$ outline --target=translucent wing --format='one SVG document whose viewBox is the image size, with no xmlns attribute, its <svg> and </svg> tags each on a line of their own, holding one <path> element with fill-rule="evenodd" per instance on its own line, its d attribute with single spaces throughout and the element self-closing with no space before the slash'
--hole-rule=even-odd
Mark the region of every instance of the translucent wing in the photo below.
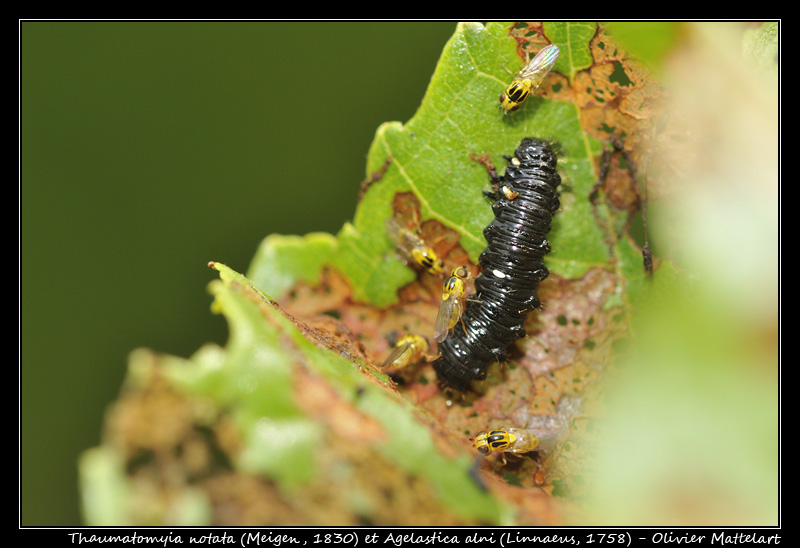
<svg viewBox="0 0 800 548">
<path fill-rule="evenodd" d="M 390 217 L 386 223 L 388 235 L 398 248 L 403 256 L 407 259 L 412 259 L 412 250 L 417 247 L 425 245 L 423 240 L 404 226 L 394 217 Z"/>
<path fill-rule="evenodd" d="M 540 444 L 540 440 L 533 430 L 517 428 L 506 428 L 506 432 L 512 436 L 514 440 L 510 447 L 505 450 L 515 453 L 526 453 L 538 449 Z"/>
<path fill-rule="evenodd" d="M 434 337 L 437 342 L 443 342 L 446 338 L 449 332 L 455 325 L 458 321 L 461 315 L 461 305 L 459 300 L 456 296 L 451 294 L 447 299 L 443 299 L 440 303 L 434 328 Z"/>
<path fill-rule="evenodd" d="M 522 68 L 515 79 L 526 80 L 530 80 L 531 93 L 538 87 L 551 70 L 555 64 L 560 52 L 558 47 L 551 44 L 542 49 L 527 65 Z"/>
<path fill-rule="evenodd" d="M 413 343 L 407 341 L 403 342 L 401 341 L 393 349 L 381 366 L 382 368 L 391 365 L 396 365 L 399 367 L 403 367 L 407 365 L 411 354 L 413 354 Z M 406 358 L 403 360 L 400 358 Z"/>
<path fill-rule="evenodd" d="M 520 70 L 506 89 L 504 93 L 500 95 L 500 105 L 505 113 L 516 110 L 536 90 L 555 64 L 559 54 L 559 48 L 551 44 L 542 49 L 535 57 Z"/>
<path fill-rule="evenodd" d="M 421 359 L 423 354 L 428 350 L 428 342 L 424 337 L 412 334 L 402 337 L 396 344 L 392 351 L 380 367 L 385 367 L 391 365 L 398 368 L 404 367 L 412 363 L 415 363 Z"/>
<path fill-rule="evenodd" d="M 435 323 L 434 330 L 434 337 L 437 342 L 441 342 L 445 340 L 449 332 L 456 324 L 460 318 L 462 313 L 462 302 L 466 289 L 465 281 L 468 275 L 466 268 L 460 266 L 453 269 L 452 273 L 445 281 L 443 285 L 442 296 Z"/>
<path fill-rule="evenodd" d="M 387 230 L 390 238 L 394 243 L 406 261 L 415 264 L 424 269 L 437 276 L 441 274 L 443 269 L 444 264 L 442 260 L 438 258 L 435 252 L 424 240 L 411 230 L 403 225 L 395 218 L 391 217 L 387 222 Z"/>
</svg>

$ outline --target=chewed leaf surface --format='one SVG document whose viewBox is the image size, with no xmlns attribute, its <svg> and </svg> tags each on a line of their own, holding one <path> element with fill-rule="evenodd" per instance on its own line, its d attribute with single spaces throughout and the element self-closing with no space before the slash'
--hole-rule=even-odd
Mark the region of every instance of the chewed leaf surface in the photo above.
<svg viewBox="0 0 800 548">
<path fill-rule="evenodd" d="M 502 173 L 505 163 L 503 156 L 512 153 L 523 137 L 534 136 L 554 140 L 560 149 L 559 168 L 563 176 L 562 206 L 550 238 L 555 251 L 547 258 L 550 270 L 566 277 L 580 276 L 589 268 L 607 262 L 607 249 L 591 213 L 590 204 L 584 199 L 595 182 L 593 159 L 601 145 L 582 130 L 579 110 L 574 103 L 544 99 L 553 86 L 567 86 L 567 79 L 590 62 L 589 42 L 597 27 L 593 24 L 550 25 L 534 33 L 542 46 L 550 39 L 565 51 L 539 91 L 511 115 L 504 115 L 497 99 L 525 61 L 518 49 L 518 42 L 509 33 L 511 23 L 460 24 L 444 50 L 419 110 L 408 123 L 391 122 L 380 126 L 368 155 L 367 169 L 368 184 L 351 223 L 344 226 L 337 236 L 338 246 L 330 261 L 349 280 L 355 300 L 382 306 L 397 302 L 397 291 L 416 276 L 397 255 L 384 225 L 392 214 L 395 195 L 409 192 L 418 200 L 417 224 L 434 221 L 457 236 L 457 243 L 474 264 L 486 244 L 482 231 L 492 218 L 491 208 L 480 192 L 490 186 L 486 168 L 474 158 L 482 156 Z M 269 293 L 270 276 L 256 273 L 263 270 L 261 258 L 257 256 L 248 274 Z"/>
<path fill-rule="evenodd" d="M 652 284 L 642 266 L 641 244 L 628 236 L 632 213 L 640 208 L 640 194 L 619 150 L 612 151 L 608 138 L 625 139 L 625 150 L 633 162 L 655 115 L 657 91 L 645 69 L 633 61 L 597 23 L 461 23 L 445 47 L 417 113 L 408 121 L 382 124 L 368 153 L 366 176 L 353 220 L 324 242 L 312 234 L 302 239 L 271 236 L 259 251 L 248 274 L 257 286 L 278 299 L 288 286 L 293 288 L 285 304 L 301 316 L 326 313 L 340 319 L 367 349 L 374 363 L 382 363 L 391 349 L 391 337 L 407 333 L 431 335 L 441 295 L 441 280 L 417 267 L 400 252 L 386 225 L 392 217 L 433 247 L 448 273 L 454 266 L 467 265 L 472 276 L 479 274 L 478 257 L 487 245 L 482 231 L 495 217 L 483 191 L 491 188 L 490 170 L 503 174 L 506 162 L 524 137 L 550 140 L 558 155 L 560 206 L 547 237 L 552 250 L 543 260 L 551 275 L 538 289 L 543 306 L 524 325 L 529 337 L 508 349 L 510 360 L 502 366 L 491 366 L 477 402 L 451 408 L 444 420 L 449 431 L 472 434 L 488 426 L 502 427 L 505 421 L 518 426 L 558 422 L 561 440 L 568 435 L 572 450 L 590 443 L 582 432 L 568 430 L 579 414 L 585 421 L 599 415 L 604 364 L 611 363 L 616 340 L 624 336 L 633 295 Z M 549 75 L 519 109 L 505 114 L 498 99 L 522 66 L 547 44 L 556 44 L 561 52 Z M 436 377 L 429 366 L 403 374 L 404 394 L 431 413 L 438 413 L 447 395 L 436 390 Z M 569 460 L 578 452 L 557 451 L 545 467 L 553 472 L 549 485 L 558 490 L 573 490 L 585 459 Z M 299 284 L 293 287 L 280 262 L 289 264 Z M 612 152 L 606 168 L 599 159 L 604 150 Z M 318 266 L 313 272 L 303 272 L 299 265 Z M 597 183 L 601 170 L 608 174 L 602 186 Z"/>
</svg>

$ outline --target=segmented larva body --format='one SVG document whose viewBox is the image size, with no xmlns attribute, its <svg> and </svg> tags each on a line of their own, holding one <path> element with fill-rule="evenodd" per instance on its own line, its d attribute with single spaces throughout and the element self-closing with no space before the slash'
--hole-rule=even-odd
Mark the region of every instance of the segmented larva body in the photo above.
<svg viewBox="0 0 800 548">
<path fill-rule="evenodd" d="M 489 245 L 480 256 L 481 273 L 475 280 L 476 294 L 470 296 L 462 316 L 463 327 L 458 324 L 453 331 L 438 347 L 441 356 L 432 363 L 442 385 L 461 391 L 468 389 L 472 381 L 484 379 L 489 365 L 503 358 L 509 344 L 525 336 L 524 323 L 528 313 L 540 305 L 536 290 L 549 273 L 542 260 L 551 248 L 546 238 L 553 213 L 560 207 L 557 189 L 561 179 L 556 170 L 557 158 L 547 141 L 527 137 L 520 144 L 506 169 L 505 175 L 493 177 L 496 192 L 486 194 L 497 200 L 491 205 L 496 217 L 483 231 Z"/>
</svg>

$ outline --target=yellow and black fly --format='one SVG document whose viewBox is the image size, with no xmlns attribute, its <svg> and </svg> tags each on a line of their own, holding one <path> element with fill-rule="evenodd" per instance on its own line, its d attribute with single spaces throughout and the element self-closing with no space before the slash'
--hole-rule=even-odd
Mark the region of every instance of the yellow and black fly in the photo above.
<svg viewBox="0 0 800 548">
<path fill-rule="evenodd" d="M 480 432 L 472 439 L 473 445 L 482 455 L 488 455 L 491 453 L 501 453 L 504 463 L 506 458 L 502 454 L 507 452 L 517 454 L 522 454 L 537 450 L 540 445 L 540 439 L 532 430 L 517 428 L 506 428 L 496 430 Z"/>
<path fill-rule="evenodd" d="M 444 262 L 428 244 L 418 235 L 410 229 L 402 225 L 398 219 L 391 217 L 387 222 L 387 231 L 390 238 L 395 244 L 400 253 L 406 261 L 418 266 L 435 276 L 440 276 L 443 274 Z"/>
<path fill-rule="evenodd" d="M 461 317 L 463 310 L 463 304 L 466 299 L 466 280 L 469 274 L 465 267 L 460 266 L 453 269 L 450 276 L 446 279 L 443 285 L 442 295 L 434 327 L 434 339 L 440 343 L 446 339 L 450 331 L 458 322 Z"/>
<path fill-rule="evenodd" d="M 552 44 L 542 49 L 537 55 L 520 70 L 500 96 L 500 105 L 503 110 L 504 114 L 518 109 L 521 105 L 541 84 L 544 79 L 549 73 L 555 64 L 560 52 L 558 47 Z"/>
<path fill-rule="evenodd" d="M 429 348 L 428 342 L 424 337 L 414 334 L 402 336 L 397 342 L 389 355 L 380 367 L 392 366 L 399 369 L 420 362 L 423 358 L 427 358 L 426 354 Z"/>
</svg>

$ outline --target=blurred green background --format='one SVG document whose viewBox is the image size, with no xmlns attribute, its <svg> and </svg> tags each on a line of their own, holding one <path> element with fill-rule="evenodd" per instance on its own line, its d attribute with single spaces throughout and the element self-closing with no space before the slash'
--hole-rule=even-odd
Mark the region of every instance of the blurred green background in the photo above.
<svg viewBox="0 0 800 548">
<path fill-rule="evenodd" d="M 303 22 L 21 22 L 20 31 L 20 525 L 80 525 L 76 460 L 80 452 L 99 443 L 104 410 L 119 392 L 129 352 L 139 346 L 187 357 L 206 342 L 225 343 L 228 329 L 223 319 L 210 313 L 206 284 L 218 276 L 205 265 L 213 259 L 245 272 L 261 239 L 270 233 L 303 234 L 312 231 L 336 232 L 354 213 L 360 183 L 365 177 L 365 156 L 378 126 L 385 121 L 407 121 L 418 107 L 443 46 L 455 28 L 455 22 L 319 23 Z"/>
</svg>

